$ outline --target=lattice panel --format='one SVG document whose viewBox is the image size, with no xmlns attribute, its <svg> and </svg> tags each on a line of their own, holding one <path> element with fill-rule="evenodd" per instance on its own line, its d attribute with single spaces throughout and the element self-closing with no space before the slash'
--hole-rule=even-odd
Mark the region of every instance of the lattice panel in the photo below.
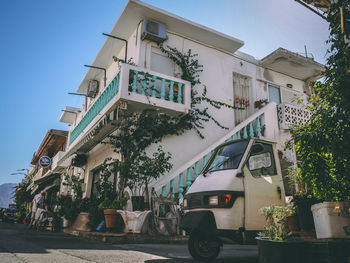
<svg viewBox="0 0 350 263">
<path fill-rule="evenodd" d="M 311 116 L 311 112 L 300 107 L 295 105 L 287 104 L 283 103 L 279 105 L 278 106 L 278 116 L 279 124 L 281 129 L 290 129 L 291 124 L 292 125 L 300 125 L 305 123 L 309 120 Z"/>
</svg>

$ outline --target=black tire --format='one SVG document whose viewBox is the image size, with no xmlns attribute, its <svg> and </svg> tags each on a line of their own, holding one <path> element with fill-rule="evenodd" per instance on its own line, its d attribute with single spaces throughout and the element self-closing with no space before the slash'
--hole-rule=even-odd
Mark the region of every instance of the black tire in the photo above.
<svg viewBox="0 0 350 263">
<path fill-rule="evenodd" d="M 191 233 L 189 239 L 188 244 L 188 248 L 191 255 L 196 261 L 203 261 L 208 262 L 214 260 L 218 255 L 220 251 L 221 245 L 221 243 L 215 236 L 203 235 L 197 232 L 193 232 L 195 233 Z"/>
</svg>

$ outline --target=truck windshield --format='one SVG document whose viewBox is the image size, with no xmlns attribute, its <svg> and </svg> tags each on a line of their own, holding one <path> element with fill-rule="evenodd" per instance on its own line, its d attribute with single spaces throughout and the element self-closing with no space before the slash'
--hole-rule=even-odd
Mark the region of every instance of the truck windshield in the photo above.
<svg viewBox="0 0 350 263">
<path fill-rule="evenodd" d="M 212 172 L 220 170 L 233 169 L 237 169 L 240 162 L 248 144 L 249 140 L 241 140 L 243 141 L 239 141 L 228 144 L 223 145 L 216 150 L 214 158 L 212 158 L 210 163 L 208 167 L 205 172 Z"/>
</svg>

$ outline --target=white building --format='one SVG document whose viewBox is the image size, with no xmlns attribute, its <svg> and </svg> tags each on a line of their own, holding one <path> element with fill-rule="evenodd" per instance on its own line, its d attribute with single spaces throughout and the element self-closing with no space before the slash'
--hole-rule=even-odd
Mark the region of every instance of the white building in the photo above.
<svg viewBox="0 0 350 263">
<path fill-rule="evenodd" d="M 82 169 L 77 168 L 84 179 L 84 195 L 90 197 L 96 177 L 94 173 L 107 157 L 119 158 L 108 145 L 100 144 L 101 140 L 113 132 L 116 127 L 112 124 L 121 118 L 120 111 L 136 112 L 148 108 L 158 109 L 169 114 L 180 113 L 186 114 L 190 108 L 190 83 L 180 79 L 181 69 L 164 54 L 150 36 L 154 27 L 159 30 L 158 37 L 162 37 L 162 27 L 166 36 L 164 45 L 173 47 L 182 52 L 186 52 L 190 49 L 198 55 L 199 64 L 203 65 L 203 70 L 200 74 L 201 84 L 194 88 L 200 93 L 206 85 L 208 97 L 228 104 L 247 108 L 243 110 L 234 110 L 226 108 L 219 110 L 209 106 L 209 113 L 229 130 L 219 128 L 214 122 L 207 122 L 202 132 L 206 139 L 201 139 L 195 131 L 189 131 L 179 136 L 168 136 L 161 141 L 163 149 L 172 153 L 173 170 L 152 184 L 157 191 L 166 194 L 172 191 L 184 190 L 198 174 L 214 148 L 227 140 L 253 136 L 264 136 L 278 142 L 279 149 L 283 150 L 283 144 L 289 137 L 288 129 L 290 124 L 304 122 L 308 117 L 308 112 L 295 105 L 292 98 L 312 92 L 309 87 L 309 82 L 318 79 L 324 67 L 313 60 L 281 48 L 276 50 L 261 60 L 239 51 L 244 42 L 136 0 L 130 0 L 109 35 L 122 39 L 108 37 L 91 65 L 99 68 L 90 68 L 76 91 L 87 95 L 85 104 L 79 109 L 67 107 L 59 121 L 70 124 L 67 150 L 58 164 L 79 154 L 85 154 L 88 160 L 82 163 Z M 149 73 L 157 88 L 166 90 L 163 95 L 145 96 L 139 86 L 135 86 L 134 79 L 136 72 L 141 75 L 145 72 Z M 168 99 L 174 84 L 180 87 L 181 98 Z M 132 59 L 136 66 L 123 63 L 117 64 L 112 57 Z M 294 154 L 286 151 L 283 157 L 295 163 Z M 100 83 L 98 90 L 94 87 L 96 83 Z"/>
</svg>

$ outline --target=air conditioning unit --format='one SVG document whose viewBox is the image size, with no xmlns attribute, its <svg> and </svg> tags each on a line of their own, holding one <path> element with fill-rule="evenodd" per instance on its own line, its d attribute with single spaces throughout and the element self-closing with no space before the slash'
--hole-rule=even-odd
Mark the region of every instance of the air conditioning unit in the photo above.
<svg viewBox="0 0 350 263">
<path fill-rule="evenodd" d="M 88 97 L 90 97 L 94 98 L 98 93 L 99 86 L 99 82 L 96 80 L 90 80 L 88 84 L 87 98 Z"/>
<path fill-rule="evenodd" d="M 144 40 L 149 40 L 153 41 L 157 43 L 160 43 L 165 41 L 167 37 L 166 32 L 166 27 L 164 24 L 160 24 L 160 23 L 144 19 L 142 27 L 141 39 Z"/>
<path fill-rule="evenodd" d="M 80 167 L 84 166 L 87 162 L 87 155 L 83 154 L 77 154 L 73 159 L 72 157 L 71 165 L 75 167 Z"/>
</svg>

